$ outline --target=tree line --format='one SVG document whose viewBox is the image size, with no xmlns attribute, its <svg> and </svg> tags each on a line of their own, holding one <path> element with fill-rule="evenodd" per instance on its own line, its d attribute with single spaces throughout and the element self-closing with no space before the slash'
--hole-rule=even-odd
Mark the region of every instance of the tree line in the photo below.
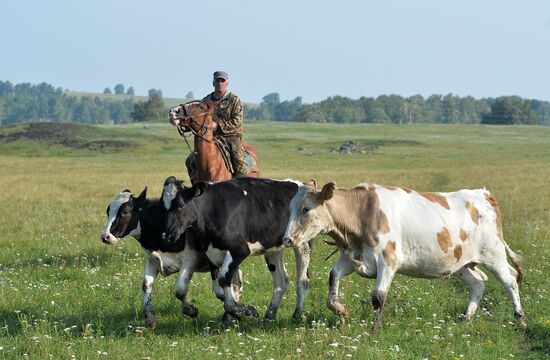
<svg viewBox="0 0 550 360">
<path fill-rule="evenodd" d="M 525 99 L 516 96 L 476 99 L 470 96 L 461 97 L 452 94 L 444 95 L 432 95 L 426 98 L 420 95 L 405 97 L 397 95 L 382 95 L 376 98 L 362 97 L 356 100 L 340 96 L 333 96 L 314 104 L 303 104 L 301 96 L 291 100 L 281 101 L 278 93 L 272 93 L 263 97 L 259 105 L 245 105 L 245 120 L 254 120 L 345 123 L 384 123 L 403 124 L 432 123 L 459 124 L 529 124 L 550 125 L 550 102 Z M 91 124 L 114 124 L 149 121 L 166 121 L 166 107 L 162 98 L 162 90 L 151 89 L 147 100 L 142 101 L 132 96 L 123 98 L 91 96 L 73 96 L 64 91 L 46 83 L 35 85 L 24 83 L 14 85 L 8 81 L 0 81 L 0 125 L 42 121 L 63 122 L 73 122 Z M 123 84 L 117 84 L 115 94 L 124 94 L 125 90 Z M 126 96 L 134 92 L 131 87 L 126 90 Z"/>
<path fill-rule="evenodd" d="M 27 122 L 49 121 L 54 122 L 72 122 L 90 124 L 116 124 L 146 121 L 165 121 L 166 115 L 161 90 L 149 89 L 149 98 L 144 102 L 131 97 L 122 99 L 94 96 L 74 96 L 68 94 L 60 88 L 56 88 L 46 83 L 35 85 L 24 83 L 14 85 L 8 81 L 0 81 L 0 125 L 6 125 Z M 116 87 L 119 94 L 121 87 Z"/>
<path fill-rule="evenodd" d="M 470 96 L 462 97 L 452 94 L 444 95 L 432 95 L 426 98 L 420 95 L 405 97 L 397 95 L 382 95 L 376 98 L 370 97 L 362 97 L 357 100 L 340 96 L 333 96 L 314 104 L 303 104 L 301 96 L 289 101 L 280 101 L 279 93 L 272 93 L 263 97 L 259 106 L 245 106 L 245 119 L 309 122 L 336 123 L 382 123 L 405 124 L 435 123 L 454 124 L 529 124 L 550 125 L 550 102 L 524 99 L 517 96 L 506 96 L 495 98 L 476 99 Z"/>
</svg>

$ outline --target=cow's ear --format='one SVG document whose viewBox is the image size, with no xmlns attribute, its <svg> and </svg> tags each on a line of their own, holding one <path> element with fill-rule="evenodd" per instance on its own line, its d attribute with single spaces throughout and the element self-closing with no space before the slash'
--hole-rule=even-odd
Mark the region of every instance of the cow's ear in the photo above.
<svg viewBox="0 0 550 360">
<path fill-rule="evenodd" d="M 144 188 L 144 189 L 136 199 L 136 203 L 138 204 L 142 204 L 145 203 L 147 190 L 147 187 Z"/>
<path fill-rule="evenodd" d="M 325 184 L 319 194 L 319 199 L 323 202 L 332 198 L 336 189 L 336 184 L 333 182 L 328 182 L 330 183 Z"/>
<path fill-rule="evenodd" d="M 206 189 L 207 185 L 207 183 L 203 182 L 198 182 L 193 186 L 194 192 L 194 197 L 197 197 L 203 194 Z"/>
<path fill-rule="evenodd" d="M 305 185 L 312 188 L 315 192 L 317 189 L 317 188 L 315 179 L 310 179 Z"/>
</svg>

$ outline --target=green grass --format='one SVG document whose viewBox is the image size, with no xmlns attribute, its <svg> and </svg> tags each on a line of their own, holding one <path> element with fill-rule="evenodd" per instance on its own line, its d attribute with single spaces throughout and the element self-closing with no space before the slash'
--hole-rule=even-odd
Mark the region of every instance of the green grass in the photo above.
<svg viewBox="0 0 550 360">
<path fill-rule="evenodd" d="M 212 295 L 208 274 L 195 274 L 188 294 L 201 313 L 196 321 L 182 318 L 178 301 L 171 292 L 176 277 L 158 278 L 154 285 L 153 300 L 158 320 L 156 330 L 144 330 L 141 309 L 144 256 L 135 239 L 128 239 L 112 247 L 100 244 L 99 235 L 105 223 L 105 208 L 117 192 L 129 187 L 136 193 L 149 186 L 149 196 L 159 196 L 164 179 L 171 174 L 186 179 L 184 160 L 189 150 L 174 128 L 168 124 L 105 126 L 65 129 L 45 138 L 34 137 L 8 141 L 8 134 L 29 132 L 25 125 L 0 129 L 0 277 L 0 358 L 65 358 L 158 359 L 202 358 L 275 359 L 299 357 L 377 359 L 547 359 L 550 355 L 550 186 L 550 128 L 538 127 L 343 125 L 247 122 L 245 140 L 257 148 L 263 177 L 277 178 L 316 179 L 319 185 L 330 180 L 347 187 L 363 181 L 430 191 L 448 191 L 464 188 L 488 187 L 498 198 L 504 218 L 506 242 L 525 257 L 526 273 L 520 296 L 529 321 L 526 331 L 516 330 L 511 303 L 502 286 L 491 277 L 480 309 L 471 323 L 465 324 L 456 321 L 468 302 L 467 288 L 459 279 L 427 280 L 397 276 L 390 290 L 381 334 L 371 332 L 372 310 L 369 296 L 374 282 L 351 274 L 341 282 L 342 301 L 349 305 L 351 318 L 343 323 L 325 307 L 329 272 L 336 257 L 323 260 L 333 249 L 316 239 L 311 270 L 311 285 L 302 322 L 291 321 L 295 298 L 293 255 L 286 254 L 291 283 L 274 324 L 251 318 L 224 329 L 218 324 L 223 305 Z M 243 265 L 245 280 L 243 302 L 255 305 L 263 316 L 271 294 L 271 278 L 261 257 L 248 258 Z M 373 155 L 343 155 L 328 152 L 348 140 L 380 145 Z"/>
</svg>

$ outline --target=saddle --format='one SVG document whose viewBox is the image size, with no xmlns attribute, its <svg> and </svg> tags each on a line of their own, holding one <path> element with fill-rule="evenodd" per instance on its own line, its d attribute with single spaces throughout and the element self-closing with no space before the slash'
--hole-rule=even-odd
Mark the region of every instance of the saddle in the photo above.
<svg viewBox="0 0 550 360">
<path fill-rule="evenodd" d="M 231 160 L 231 154 L 229 146 L 225 138 L 216 135 L 215 139 L 215 143 L 218 148 L 223 159 L 225 165 L 229 172 L 233 174 L 235 173 L 235 170 Z M 190 153 L 185 162 L 189 177 L 192 183 L 196 181 L 198 176 L 197 171 L 196 156 L 194 152 Z M 255 160 L 254 159 L 247 150 L 243 146 L 243 156 L 247 170 L 248 174 L 255 164 Z"/>
</svg>

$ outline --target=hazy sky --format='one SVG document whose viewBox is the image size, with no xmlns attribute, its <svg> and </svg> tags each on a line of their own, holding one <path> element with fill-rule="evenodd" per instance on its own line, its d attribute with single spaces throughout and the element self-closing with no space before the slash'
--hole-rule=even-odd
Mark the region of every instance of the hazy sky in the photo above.
<svg viewBox="0 0 550 360">
<path fill-rule="evenodd" d="M 34 84 L 46 82 L 56 87 L 77 91 L 101 92 L 121 82 L 126 88 L 133 86 L 137 95 L 146 95 L 149 89 L 160 89 L 165 97 L 183 97 L 190 91 L 201 97 L 212 90 L 212 72 L 219 69 L 228 71 L 230 78 L 230 88 L 246 102 L 260 102 L 263 96 L 273 92 L 279 93 L 282 100 L 291 100 L 300 95 L 306 103 L 316 102 L 337 94 L 353 98 L 386 94 L 411 95 L 454 94 L 479 98 L 512 95 L 550 101 L 550 0 L 472 0 L 316 1 L 286 0 L 268 1 L 101 0 L 82 1 L 72 0 L 3 0 L 0 6 L 0 80 L 15 83 L 28 82 Z"/>
</svg>

